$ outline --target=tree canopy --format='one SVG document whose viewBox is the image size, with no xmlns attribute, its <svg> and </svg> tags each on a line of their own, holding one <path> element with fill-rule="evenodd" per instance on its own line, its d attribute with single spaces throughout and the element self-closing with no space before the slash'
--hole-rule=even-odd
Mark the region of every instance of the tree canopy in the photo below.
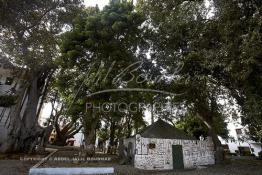
<svg viewBox="0 0 262 175">
<path fill-rule="evenodd" d="M 243 125 L 248 126 L 248 131 L 251 139 L 262 142 L 262 113 L 261 108 L 262 100 L 261 87 L 262 77 L 261 46 L 262 2 L 258 0 L 232 0 L 210 1 L 208 6 L 205 0 L 192 1 L 178 0 L 174 1 L 160 0 L 138 0 L 135 5 L 133 1 L 123 0 L 112 0 L 102 9 L 95 7 L 83 7 L 80 1 L 21 1 L 17 2 L 4 0 L 0 2 L 0 14 L 1 54 L 6 56 L 16 65 L 24 70 L 25 74 L 19 74 L 28 81 L 18 89 L 16 102 L 17 106 L 12 113 L 14 123 L 18 120 L 15 116 L 19 115 L 19 106 L 23 101 L 24 92 L 28 95 L 28 107 L 19 125 L 13 124 L 13 129 L 17 127 L 25 133 L 20 139 L 24 148 L 32 143 L 37 132 L 36 124 L 28 122 L 37 119 L 45 99 L 59 106 L 52 114 L 49 124 L 53 125 L 59 134 L 70 136 L 81 128 L 85 136 L 86 145 L 93 145 L 97 134 L 101 140 L 109 139 L 112 148 L 120 137 L 128 137 L 140 130 L 148 124 L 145 120 L 145 111 L 151 111 L 152 121 L 157 117 L 162 118 L 183 129 L 194 136 L 211 136 L 215 144 L 215 148 L 218 153 L 222 145 L 217 136 L 228 137 L 227 120 L 235 116 L 240 117 Z M 110 110 L 110 104 L 129 104 L 140 103 L 146 104 L 122 110 Z M 164 94 L 141 91 L 120 91 L 128 88 L 155 90 L 168 93 Z M 172 109 L 166 108 L 151 108 L 145 105 L 151 105 L 156 103 L 172 104 Z M 62 129 L 57 126 L 59 116 L 66 120 L 66 126 Z M 67 137 L 61 138 L 63 144 Z M 20 133 L 13 130 L 14 135 Z M 119 90 L 109 92 L 104 90 Z M 13 106 L 13 101 L 7 101 Z M 29 141 L 24 144 L 23 140 Z"/>
</svg>

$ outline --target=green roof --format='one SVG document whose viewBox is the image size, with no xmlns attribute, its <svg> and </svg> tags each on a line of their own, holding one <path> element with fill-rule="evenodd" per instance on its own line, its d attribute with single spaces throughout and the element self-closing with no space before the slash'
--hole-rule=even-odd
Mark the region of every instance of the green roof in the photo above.
<svg viewBox="0 0 262 175">
<path fill-rule="evenodd" d="M 139 133 L 142 137 L 147 138 L 155 138 L 170 139 L 174 139 L 191 140 L 195 140 L 197 139 L 193 137 L 188 135 L 182 130 L 175 127 L 160 119 L 148 127 L 147 127 L 142 131 Z"/>
</svg>

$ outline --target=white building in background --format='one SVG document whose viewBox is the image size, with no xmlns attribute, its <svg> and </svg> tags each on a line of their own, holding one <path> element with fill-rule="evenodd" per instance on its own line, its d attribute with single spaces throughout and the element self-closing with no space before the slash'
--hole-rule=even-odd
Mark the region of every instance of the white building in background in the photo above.
<svg viewBox="0 0 262 175">
<path fill-rule="evenodd" d="M 13 71 L 18 69 L 12 64 L 11 64 L 7 58 L 0 57 L 0 96 L 13 95 L 14 95 L 16 91 L 20 88 L 19 79 L 20 78 L 15 77 L 13 73 L 15 72 Z M 0 147 L 5 141 L 6 138 L 7 140 L 8 129 L 10 125 L 10 116 L 11 112 L 14 107 L 15 106 L 6 107 L 0 106 Z M 20 116 L 21 117 L 25 111 L 25 105 L 27 101 L 27 97 L 24 97 L 23 102 L 21 105 L 21 109 Z"/>
<path fill-rule="evenodd" d="M 262 144 L 260 143 L 255 142 L 248 138 L 247 134 L 245 133 L 247 129 L 240 124 L 242 122 L 238 121 L 230 121 L 228 124 L 229 136 L 233 138 L 228 140 L 227 141 L 221 138 L 220 137 L 221 142 L 225 148 L 226 150 L 227 148 L 230 153 L 236 153 L 242 155 L 244 151 L 245 152 L 249 152 L 251 154 L 255 154 L 253 155 L 258 156 L 258 154 L 261 150 L 262 152 Z"/>
<path fill-rule="evenodd" d="M 84 135 L 80 130 L 80 132 L 74 135 L 75 142 L 74 145 L 75 146 L 79 147 L 84 144 Z"/>
<path fill-rule="evenodd" d="M 14 79 L 12 75 L 11 70 L 13 67 L 14 66 L 5 59 L 0 57 L 0 96 L 8 95 L 10 92 L 10 91 L 14 85 Z M 6 138 L 7 132 L 7 128 L 9 124 L 10 120 L 9 116 L 10 114 L 11 108 L 9 107 L 1 107 L 0 105 L 0 144 L 2 144 L 1 142 Z"/>
</svg>

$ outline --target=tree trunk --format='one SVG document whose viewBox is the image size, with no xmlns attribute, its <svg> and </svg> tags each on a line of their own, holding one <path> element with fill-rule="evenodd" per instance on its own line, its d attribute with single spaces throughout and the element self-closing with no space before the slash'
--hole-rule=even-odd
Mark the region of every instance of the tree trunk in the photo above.
<svg viewBox="0 0 262 175">
<path fill-rule="evenodd" d="M 74 127 L 74 123 L 72 120 L 71 122 L 67 124 L 64 128 L 60 129 L 59 125 L 58 124 L 58 123 L 55 124 L 56 135 L 56 139 L 55 140 L 54 145 L 63 146 L 64 146 L 68 143 L 66 143 L 67 139 L 74 137 L 75 134 L 79 132 L 82 128 L 82 126 L 79 126 L 78 129 L 75 125 Z M 57 122 L 57 118 L 56 121 Z"/>
<path fill-rule="evenodd" d="M 29 82 L 29 86 L 27 88 L 23 83 L 23 88 L 20 89 L 18 96 L 17 103 L 10 117 L 10 124 L 8 138 L 5 144 L 1 146 L 0 151 L 3 152 L 31 152 L 34 148 L 37 143 L 38 138 L 44 130 L 38 125 L 37 116 L 36 118 L 38 104 L 39 100 L 39 90 L 38 81 L 39 73 L 31 73 L 26 74 L 30 76 Z M 23 115 L 21 113 L 21 109 L 25 104 L 25 111 Z M 25 101 L 25 99 L 26 98 L 29 100 Z"/>
<path fill-rule="evenodd" d="M 46 79 L 46 82 L 44 84 L 43 91 L 42 89 L 41 96 L 39 106 L 37 110 L 37 114 L 36 115 L 37 119 L 39 118 L 42 107 L 43 107 L 44 101 L 48 91 L 49 83 L 51 79 L 54 72 L 54 70 L 52 70 L 51 73 L 49 73 Z"/>
<path fill-rule="evenodd" d="M 95 154 L 95 149 L 96 131 L 97 125 L 99 121 L 99 118 L 93 110 L 95 109 L 91 108 L 88 112 L 87 110 L 87 116 L 84 116 L 83 121 L 84 132 L 85 142 L 85 148 L 86 156 L 89 155 L 91 156 Z"/>
<path fill-rule="evenodd" d="M 155 123 L 154 122 L 154 101 L 152 99 L 151 106 L 151 110 L 150 108 L 151 114 L 151 124 Z"/>
<path fill-rule="evenodd" d="M 224 160 L 224 153 L 222 145 L 215 130 L 213 126 L 214 125 L 213 122 L 212 115 L 209 115 L 208 112 L 204 111 L 206 112 L 202 112 L 198 115 L 200 118 L 205 124 L 208 128 L 209 129 L 209 133 L 208 133 L 210 137 L 211 137 L 214 144 L 215 158 L 216 164 L 219 164 L 223 162 Z"/>
<path fill-rule="evenodd" d="M 131 136 L 132 134 L 132 128 L 131 123 L 132 122 L 131 119 L 130 113 L 127 120 L 127 138 Z"/>
<path fill-rule="evenodd" d="M 61 135 L 56 135 L 55 141 L 54 141 L 53 145 L 62 146 L 66 146 L 66 142 L 68 138 L 67 136 Z"/>
<path fill-rule="evenodd" d="M 30 151 L 35 144 L 36 144 L 35 140 L 37 140 L 39 135 L 42 131 L 36 127 L 38 127 L 38 123 L 36 115 L 37 114 L 37 110 L 39 99 L 39 91 L 37 81 L 38 83 L 38 76 L 34 75 L 32 79 L 32 82 L 29 88 L 28 96 L 28 100 L 26 105 L 26 109 L 24 114 L 22 117 L 22 125 L 18 141 L 17 150 L 22 151 L 26 151 L 26 152 Z"/>
<path fill-rule="evenodd" d="M 115 129 L 116 129 L 115 125 L 115 121 L 112 121 L 110 127 L 110 132 L 109 141 L 109 145 L 107 153 L 110 154 L 114 153 L 113 152 L 113 148 L 115 144 L 114 145 L 115 133 Z"/>
<path fill-rule="evenodd" d="M 50 126 L 47 126 L 44 130 L 42 138 L 41 146 L 44 147 L 46 147 L 47 143 L 48 145 L 49 138 L 53 130 L 53 126 L 49 125 Z"/>
</svg>

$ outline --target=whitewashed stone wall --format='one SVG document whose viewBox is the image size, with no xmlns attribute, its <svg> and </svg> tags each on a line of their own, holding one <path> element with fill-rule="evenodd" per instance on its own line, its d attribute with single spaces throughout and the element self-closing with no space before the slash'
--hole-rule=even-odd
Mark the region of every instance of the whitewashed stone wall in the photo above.
<svg viewBox="0 0 262 175">
<path fill-rule="evenodd" d="M 198 165 L 207 165 L 215 163 L 214 156 L 213 143 L 211 139 L 209 138 L 203 141 L 197 140 L 180 140 L 164 139 L 148 138 L 144 138 L 139 135 L 136 135 L 135 144 L 135 156 L 134 165 L 136 168 L 148 170 L 162 170 L 173 169 L 172 145 L 182 145 L 183 153 L 184 164 L 184 168 L 193 168 Z M 155 149 L 149 149 L 148 144 L 155 143 Z"/>
</svg>

